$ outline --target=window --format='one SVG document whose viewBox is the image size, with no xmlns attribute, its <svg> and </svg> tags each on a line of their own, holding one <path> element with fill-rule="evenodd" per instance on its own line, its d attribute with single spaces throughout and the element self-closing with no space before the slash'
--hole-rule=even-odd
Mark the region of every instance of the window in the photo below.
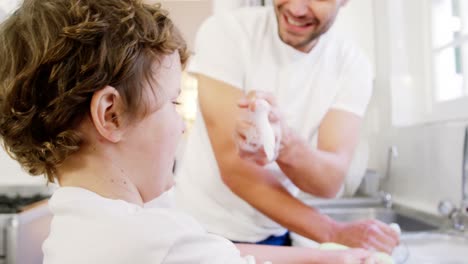
<svg viewBox="0 0 468 264">
<path fill-rule="evenodd" d="M 450 101 L 468 96 L 468 0 L 432 0 L 432 46 L 433 78 L 433 100 L 437 103 Z"/>
<path fill-rule="evenodd" d="M 397 0 L 385 1 L 375 0 L 376 35 L 377 73 L 376 82 L 380 85 L 388 85 L 390 92 L 391 118 L 393 126 L 409 126 L 427 123 L 442 122 L 453 120 L 466 120 L 468 116 L 468 0 Z"/>
</svg>

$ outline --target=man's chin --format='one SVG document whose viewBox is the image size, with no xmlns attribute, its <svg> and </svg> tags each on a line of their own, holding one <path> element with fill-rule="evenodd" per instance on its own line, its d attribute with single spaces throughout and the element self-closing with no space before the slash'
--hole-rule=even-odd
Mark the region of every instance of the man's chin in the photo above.
<svg viewBox="0 0 468 264">
<path fill-rule="evenodd" d="M 287 36 L 289 37 L 280 37 L 283 42 L 288 45 L 296 49 L 300 49 L 305 46 L 309 43 L 310 43 L 309 41 L 302 39 L 294 38 Z"/>
<path fill-rule="evenodd" d="M 289 33 L 285 33 L 283 31 L 280 35 L 280 39 L 286 44 L 298 50 L 304 51 L 302 50 L 306 50 L 310 49 L 307 47 L 313 47 L 317 40 L 322 34 L 319 33 L 313 34 L 312 33 L 306 36 L 297 36 Z"/>
</svg>

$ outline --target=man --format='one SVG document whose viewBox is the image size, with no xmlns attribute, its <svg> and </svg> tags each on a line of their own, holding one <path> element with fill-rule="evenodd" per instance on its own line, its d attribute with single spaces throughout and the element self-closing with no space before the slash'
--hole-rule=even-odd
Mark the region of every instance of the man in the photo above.
<svg viewBox="0 0 468 264">
<path fill-rule="evenodd" d="M 299 189 L 316 196 L 330 198 L 334 197 L 342 185 L 356 145 L 363 116 L 371 95 L 372 72 L 370 64 L 360 51 L 334 34 L 330 29 L 340 9 L 347 0 L 275 0 L 274 8 L 260 8 L 242 9 L 232 13 L 209 18 L 201 27 L 196 40 L 195 55 L 189 70 L 197 75 L 199 83 L 199 96 L 200 112 L 186 148 L 176 179 L 180 205 L 198 219 L 211 232 L 222 235 L 234 241 L 267 244 L 289 244 L 287 229 L 320 242 L 335 242 L 354 247 L 369 248 L 389 252 L 398 244 L 398 235 L 385 224 L 372 220 L 349 223 L 339 223 L 305 205 L 296 198 Z M 258 98 L 265 98 L 276 108 L 275 98 L 285 117 L 280 119 L 283 129 L 282 147 L 275 163 L 262 166 L 265 162 L 255 163 L 240 157 L 233 134 L 238 127 L 237 121 L 251 101 L 238 103 L 248 93 Z"/>
</svg>

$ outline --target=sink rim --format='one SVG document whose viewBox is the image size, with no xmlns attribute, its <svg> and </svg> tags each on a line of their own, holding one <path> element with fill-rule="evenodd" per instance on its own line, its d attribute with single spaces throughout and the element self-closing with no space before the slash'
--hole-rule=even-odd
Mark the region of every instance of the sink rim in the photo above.
<svg viewBox="0 0 468 264">
<path fill-rule="evenodd" d="M 341 207 L 322 207 L 317 209 L 322 213 L 328 215 L 333 218 L 342 215 L 344 216 L 354 214 L 365 214 L 372 213 L 376 215 L 380 213 L 384 214 L 388 213 L 392 213 L 396 214 L 430 225 L 435 228 L 421 231 L 407 231 L 404 233 L 416 233 L 423 232 L 440 231 L 446 229 L 446 220 L 439 216 L 404 206 L 396 204 L 391 208 L 387 208 L 382 206 L 373 206 L 349 207 L 345 206 Z"/>
<path fill-rule="evenodd" d="M 405 216 L 413 218 L 424 221 L 428 219 L 434 221 L 438 224 L 442 224 L 443 217 L 415 209 L 397 204 L 396 204 L 390 208 L 388 208 L 381 206 L 374 206 L 368 207 L 364 206 L 360 207 L 324 207 L 316 208 L 322 213 L 328 214 L 330 213 L 335 214 L 339 214 L 343 213 L 344 214 L 356 212 L 356 213 L 373 211 L 380 212 L 393 212 Z"/>
<path fill-rule="evenodd" d="M 364 207 L 362 208 L 372 207 L 370 208 L 379 207 L 384 207 L 381 199 L 377 197 L 358 197 L 354 198 L 348 198 L 326 199 L 319 198 L 303 201 L 307 205 L 313 207 L 322 209 L 329 208 L 341 208 L 345 207 L 354 208 L 359 208 Z"/>
<path fill-rule="evenodd" d="M 436 231 L 419 232 L 411 233 L 403 233 L 401 237 L 402 241 L 409 241 L 422 239 L 423 240 L 431 240 L 445 242 L 445 241 L 454 242 L 458 242 L 467 243 L 468 245 L 468 234 L 464 233 L 456 232 L 458 233 L 451 231 L 453 230 L 440 230 Z"/>
</svg>

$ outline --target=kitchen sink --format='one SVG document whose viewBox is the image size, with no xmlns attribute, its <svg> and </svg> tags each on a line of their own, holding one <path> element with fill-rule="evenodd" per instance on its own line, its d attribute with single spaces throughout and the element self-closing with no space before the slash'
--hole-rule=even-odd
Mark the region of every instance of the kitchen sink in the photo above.
<svg viewBox="0 0 468 264">
<path fill-rule="evenodd" d="M 349 222 L 368 219 L 376 219 L 388 224 L 393 223 L 399 224 L 403 233 L 411 232 L 419 232 L 439 230 L 444 226 L 444 221 L 442 217 L 426 213 L 394 203 L 390 208 L 385 207 L 381 199 L 377 197 L 362 197 L 360 198 L 352 198 L 332 199 L 328 200 L 324 199 L 317 199 L 306 201 L 307 205 L 317 208 L 321 212 L 340 222 Z"/>
<path fill-rule="evenodd" d="M 390 209 L 385 207 L 381 199 L 375 198 L 350 198 L 348 199 L 320 200 L 312 200 L 305 203 L 316 208 L 321 212 L 340 222 L 348 222 L 367 219 L 376 219 L 389 224 L 394 223 L 399 224 L 402 230 L 401 243 L 393 253 L 393 257 L 396 264 L 468 264 L 468 233 L 459 232 L 452 230 L 448 220 L 436 215 L 426 213 L 397 204 L 393 204 Z M 316 243 L 303 237 L 294 234 L 294 245 L 316 247 Z"/>
<path fill-rule="evenodd" d="M 329 208 L 320 210 L 323 213 L 340 222 L 348 222 L 367 219 L 376 219 L 388 224 L 393 223 L 399 224 L 403 232 L 413 232 L 430 231 L 439 229 L 435 219 L 430 219 L 426 216 L 416 216 L 408 212 L 406 213 L 402 210 L 382 208 Z"/>
<path fill-rule="evenodd" d="M 389 209 L 385 207 L 381 199 L 375 198 L 348 198 L 350 199 L 316 200 L 305 203 L 316 208 L 321 212 L 340 222 L 348 222 L 367 219 L 376 219 L 389 224 L 394 223 L 399 224 L 402 230 L 401 243 L 395 250 L 393 256 L 396 264 L 468 264 L 468 233 L 458 232 L 453 230 L 448 220 L 436 215 L 426 213 L 394 203 Z M 304 245 L 308 245 L 306 240 L 297 240 Z"/>
<path fill-rule="evenodd" d="M 403 234 L 401 241 L 401 245 L 407 249 L 408 257 L 403 263 L 408 264 L 464 264 L 468 263 L 468 236 L 455 233 L 416 233 L 414 234 Z"/>
</svg>

